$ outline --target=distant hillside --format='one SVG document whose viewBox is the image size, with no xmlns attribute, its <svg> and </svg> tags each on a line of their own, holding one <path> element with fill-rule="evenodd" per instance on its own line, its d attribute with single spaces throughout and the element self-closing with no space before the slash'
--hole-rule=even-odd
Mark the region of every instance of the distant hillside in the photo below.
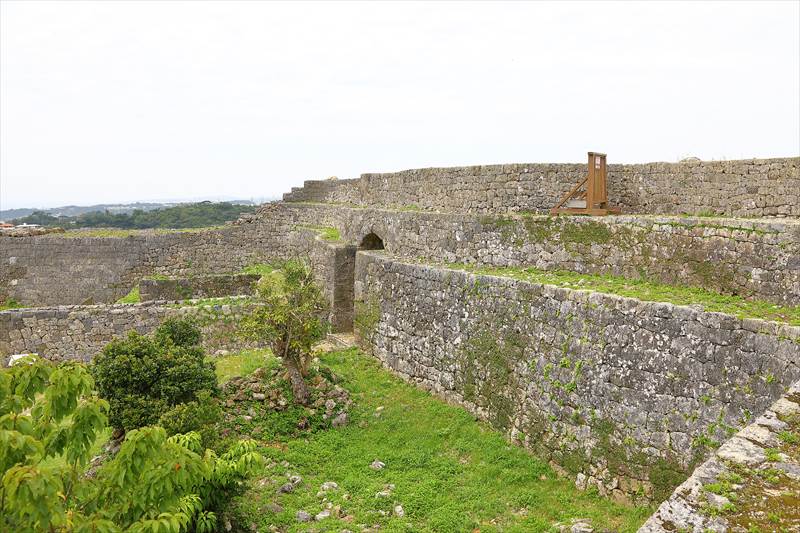
<svg viewBox="0 0 800 533">
<path fill-rule="evenodd" d="M 199 199 L 191 202 L 176 201 L 172 202 L 137 202 L 125 204 L 98 204 L 87 206 L 81 206 L 71 205 L 52 208 L 20 208 L 4 210 L 0 210 L 0 220 L 8 221 L 31 215 L 35 212 L 39 212 L 58 217 L 59 216 L 74 217 L 88 213 L 108 211 L 115 214 L 124 213 L 131 213 L 135 210 L 147 211 L 157 209 L 161 209 L 185 204 L 198 203 Z M 238 205 L 257 205 L 257 203 L 250 200 L 232 200 L 217 198 L 216 201 Z"/>
<path fill-rule="evenodd" d="M 142 209 L 135 208 L 128 212 L 115 212 L 111 210 L 85 212 L 76 216 L 60 216 L 44 211 L 35 211 L 26 216 L 18 217 L 10 221 L 15 224 L 37 224 L 50 227 L 59 226 L 66 229 L 77 228 L 93 228 L 104 227 L 130 229 L 169 228 L 193 228 L 219 225 L 237 219 L 241 214 L 255 212 L 256 206 L 248 202 L 249 205 L 224 202 L 200 202 L 192 204 L 181 204 L 169 207 Z"/>
</svg>

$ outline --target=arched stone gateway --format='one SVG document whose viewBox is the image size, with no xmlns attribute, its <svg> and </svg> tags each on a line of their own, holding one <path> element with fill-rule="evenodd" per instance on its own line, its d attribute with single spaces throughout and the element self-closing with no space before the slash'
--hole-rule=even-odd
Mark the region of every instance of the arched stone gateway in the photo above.
<svg viewBox="0 0 800 533">
<path fill-rule="evenodd" d="M 359 250 L 381 250 L 385 249 L 383 239 L 373 232 L 371 232 L 364 236 L 359 246 Z"/>
</svg>

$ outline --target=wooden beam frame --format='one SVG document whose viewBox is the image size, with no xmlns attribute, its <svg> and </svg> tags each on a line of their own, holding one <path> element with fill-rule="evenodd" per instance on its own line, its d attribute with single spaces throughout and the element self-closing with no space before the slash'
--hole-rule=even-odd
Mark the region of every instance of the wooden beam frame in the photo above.
<svg viewBox="0 0 800 533">
<path fill-rule="evenodd" d="M 606 154 L 594 152 L 588 152 L 588 169 L 587 176 L 580 181 L 568 192 L 562 197 L 555 207 L 550 210 L 550 215 L 569 214 L 579 214 L 599 216 L 611 214 L 618 214 L 622 211 L 618 208 L 609 206 L 607 198 L 607 181 Z M 586 205 L 582 208 L 578 207 L 563 207 L 571 200 L 584 200 Z M 585 190 L 580 189 L 585 186 Z"/>
</svg>

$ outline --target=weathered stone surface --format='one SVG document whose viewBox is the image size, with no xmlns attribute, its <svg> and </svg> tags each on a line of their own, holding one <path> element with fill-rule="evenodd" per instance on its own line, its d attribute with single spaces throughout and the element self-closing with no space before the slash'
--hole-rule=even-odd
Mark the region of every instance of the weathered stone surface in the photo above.
<svg viewBox="0 0 800 533">
<path fill-rule="evenodd" d="M 800 516 L 797 512 L 797 504 L 800 500 L 800 448 L 781 442 L 780 435 L 787 431 L 800 436 L 800 419 L 789 416 L 783 426 L 772 423 L 776 411 L 800 409 L 800 382 L 797 382 L 767 411 L 770 415 L 760 417 L 729 440 L 705 463 L 696 469 L 692 475 L 674 491 L 640 529 L 639 533 L 662 533 L 678 531 L 701 533 L 708 531 L 800 531 Z M 760 440 L 776 444 L 774 448 L 757 444 L 748 439 L 754 435 L 760 435 Z M 764 437 L 764 431 L 771 433 L 771 437 Z"/>
<path fill-rule="evenodd" d="M 344 241 L 358 244 L 365 235 L 375 233 L 382 238 L 387 252 L 394 256 L 408 259 L 463 263 L 481 266 L 531 266 L 545 270 L 570 270 L 575 272 L 609 274 L 636 279 L 643 277 L 669 284 L 683 284 L 785 304 L 800 305 L 800 265 L 792 266 L 800 254 L 800 222 L 796 219 L 774 220 L 626 215 L 609 217 L 556 217 L 522 215 L 484 216 L 462 213 L 442 213 L 345 207 L 333 205 L 284 203 L 271 205 L 257 215 L 264 225 L 275 225 L 288 218 L 300 224 L 322 224 L 338 228 Z"/>
<path fill-rule="evenodd" d="M 227 306 L 227 312 L 221 308 L 188 306 L 179 308 L 162 301 L 136 304 L 77 306 L 0 311 L 0 363 L 4 364 L 8 355 L 33 352 L 51 360 L 79 360 L 88 361 L 113 339 L 126 336 L 130 330 L 148 334 L 166 319 L 172 317 L 198 318 L 202 330 L 204 347 L 210 352 L 220 349 L 237 349 L 252 346 L 235 333 L 235 321 L 248 311 L 249 304 Z"/>
<path fill-rule="evenodd" d="M 399 207 L 491 213 L 518 211 L 544 212 L 554 206 L 565 192 L 586 175 L 586 164 L 551 164 L 533 163 L 418 169 L 382 174 L 362 174 L 359 179 L 308 181 L 284 195 L 284 201 L 331 202 L 364 206 Z M 610 203 L 628 212 L 655 214 L 705 213 L 712 212 L 737 216 L 800 216 L 798 193 L 800 189 L 800 158 L 790 158 L 729 161 L 689 161 L 677 163 L 613 164 L 608 165 L 608 194 Z"/>
<path fill-rule="evenodd" d="M 362 341 L 388 367 L 410 381 L 466 408 L 532 449 L 578 477 L 579 483 L 611 496 L 618 490 L 640 500 L 665 495 L 686 475 L 693 460 L 728 438 L 729 431 L 741 427 L 750 416 L 760 413 L 780 396 L 785 387 L 800 378 L 800 328 L 745 327 L 743 321 L 726 315 L 605 294 L 579 291 L 398 261 L 382 253 L 358 253 L 356 263 L 356 321 Z M 747 439 L 727 443 L 721 451 L 729 458 L 753 465 L 764 461 L 764 452 Z M 754 439 L 771 440 L 759 429 L 745 433 Z"/>
<path fill-rule="evenodd" d="M 255 291 L 255 285 L 261 276 L 253 274 L 220 274 L 208 276 L 198 276 L 187 278 L 159 279 L 151 279 L 145 278 L 139 282 L 140 301 L 165 300 L 182 300 L 196 298 L 209 298 L 240 295 L 252 295 Z"/>
<path fill-rule="evenodd" d="M 254 218 L 221 229 L 192 232 L 152 233 L 145 232 L 124 238 L 114 237 L 67 238 L 58 236 L 3 238 L 0 244 L 0 301 L 10 297 L 28 306 L 66 305 L 112 303 L 127 293 L 146 276 L 159 275 L 187 278 L 235 272 L 250 264 L 275 262 L 294 257 L 303 257 L 310 262 L 331 306 L 334 332 L 352 330 L 352 272 L 355 247 L 326 242 L 318 238 L 315 232 L 298 226 L 298 219 L 274 204 L 262 208 L 262 213 L 272 213 L 256 223 Z M 186 299 L 184 295 L 177 294 L 178 299 Z"/>
</svg>

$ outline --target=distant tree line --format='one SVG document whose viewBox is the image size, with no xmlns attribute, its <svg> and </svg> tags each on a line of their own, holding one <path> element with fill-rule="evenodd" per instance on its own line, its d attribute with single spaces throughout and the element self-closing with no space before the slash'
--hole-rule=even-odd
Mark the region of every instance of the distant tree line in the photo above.
<svg viewBox="0 0 800 533">
<path fill-rule="evenodd" d="M 42 211 L 36 211 L 30 215 L 13 220 L 13 224 L 36 224 L 49 227 L 58 226 L 67 228 L 100 227 L 132 229 L 163 228 L 193 228 L 220 225 L 238 218 L 241 214 L 254 212 L 255 206 L 233 204 L 226 202 L 202 202 L 146 211 L 137 209 L 129 213 L 113 213 L 107 210 L 87 213 L 72 217 L 57 217 Z"/>
</svg>

